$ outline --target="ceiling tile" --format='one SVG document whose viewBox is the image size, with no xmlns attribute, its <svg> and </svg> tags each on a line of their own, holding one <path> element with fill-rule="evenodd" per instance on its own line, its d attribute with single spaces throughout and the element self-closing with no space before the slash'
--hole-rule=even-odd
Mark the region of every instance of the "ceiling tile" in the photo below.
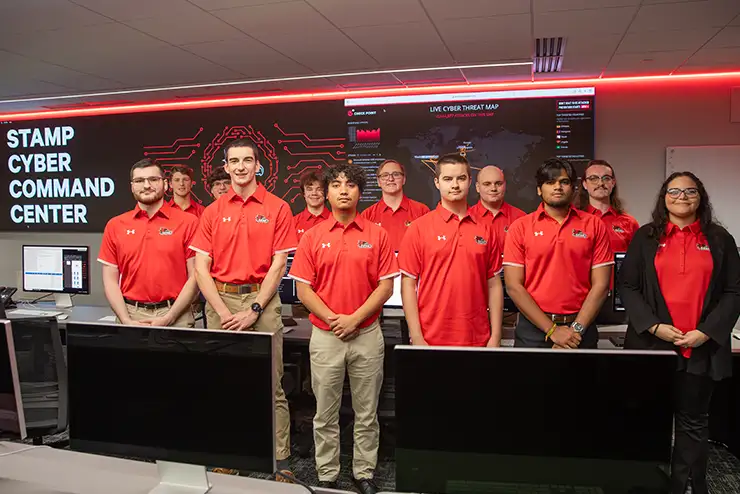
<svg viewBox="0 0 740 494">
<path fill-rule="evenodd" d="M 69 88 L 64 87 L 43 81 L 23 79 L 5 79 L 0 86 L 0 97 L 5 98 L 51 95 L 65 94 L 69 92 Z M 1 110 L 8 111 L 4 104 Z"/>
<path fill-rule="evenodd" d="M 346 29 L 343 31 L 383 66 L 394 67 L 415 67 L 427 65 L 438 65 L 451 64 L 453 60 L 436 31 L 429 21 L 425 19 L 423 22 Z"/>
<path fill-rule="evenodd" d="M 363 0 L 305 0 L 338 27 L 343 28 L 347 27 L 372 26 L 417 22 L 429 20 L 418 0 L 375 0 L 371 1 Z"/>
<path fill-rule="evenodd" d="M 64 0 L 1 0 L 0 5 L 0 24 L 2 31 L 10 33 L 23 33 L 84 26 L 107 23 L 111 20 L 87 9 Z"/>
<path fill-rule="evenodd" d="M 243 38 L 247 36 L 237 29 L 209 13 L 200 10 L 196 12 L 182 15 L 176 14 L 171 16 L 142 19 L 126 22 L 128 26 L 149 34 L 168 43 L 179 45 Z"/>
<path fill-rule="evenodd" d="M 445 70 L 425 71 L 402 73 L 394 73 L 394 76 L 401 80 L 404 84 L 409 85 L 440 84 L 464 84 L 466 80 L 460 70 L 455 69 Z"/>
<path fill-rule="evenodd" d="M 0 66 L 7 67 L 12 67 L 12 71 L 6 72 L 4 78 L 0 80 L 0 89 L 6 79 L 21 79 L 47 81 L 66 88 L 81 90 L 111 89 L 122 86 L 119 82 L 94 76 L 63 67 L 27 58 L 22 56 L 0 51 Z"/>
<path fill-rule="evenodd" d="M 740 26 L 728 26 L 722 30 L 713 38 L 708 42 L 704 48 L 717 48 L 740 47 Z M 740 65 L 740 58 L 738 62 Z"/>
<path fill-rule="evenodd" d="M 128 21 L 138 19 L 157 17 L 179 16 L 201 12 L 203 11 L 186 0 L 75 0 L 71 0 L 77 4 L 85 7 L 90 10 L 119 21 Z"/>
<path fill-rule="evenodd" d="M 255 36 L 261 41 L 283 54 L 317 72 L 340 72 L 374 68 L 378 68 L 378 63 L 361 49 L 347 36 L 335 28 L 331 27 L 324 30 L 313 30 L 310 36 L 304 36 L 305 30 L 280 30 L 262 33 Z"/>
<path fill-rule="evenodd" d="M 532 66 L 493 67 L 468 69 L 461 69 L 466 80 L 471 83 L 480 83 L 500 81 L 504 80 L 509 81 L 531 80 L 532 70 Z"/>
<path fill-rule="evenodd" d="M 315 30 L 327 30 L 333 28 L 330 22 L 309 5 L 302 0 L 289 2 L 243 7 L 216 11 L 212 13 L 245 33 L 254 36 L 264 33 L 285 35 L 289 33 L 299 33 L 308 40 Z"/>
<path fill-rule="evenodd" d="M 556 11 L 595 9 L 614 7 L 633 6 L 640 5 L 641 0 L 534 0 L 534 10 L 536 13 Z"/>
<path fill-rule="evenodd" d="M 256 79 L 296 75 L 304 75 L 313 73 L 310 69 L 288 58 L 269 47 L 255 40 L 248 38 L 220 41 L 183 46 L 183 48 L 199 56 L 236 71 L 247 77 Z"/>
<path fill-rule="evenodd" d="M 618 53 L 638 53 L 656 51 L 697 50 L 718 32 L 718 28 L 707 28 L 698 30 L 679 30 L 663 31 L 631 32 L 626 35 L 619 46 Z"/>
<path fill-rule="evenodd" d="M 685 51 L 652 52 L 638 53 L 624 53 L 614 55 L 605 72 L 606 76 L 617 75 L 648 74 L 653 75 L 667 74 L 673 71 L 692 55 L 693 51 L 689 50 Z"/>
<path fill-rule="evenodd" d="M 453 19 L 472 19 L 480 17 L 484 17 L 517 14 L 530 14 L 530 0 L 456 0 L 452 1 L 448 0 L 421 0 L 427 11 L 434 21 Z"/>
<path fill-rule="evenodd" d="M 364 74 L 366 75 L 353 76 L 330 78 L 329 80 L 344 88 L 349 89 L 374 88 L 383 87 L 398 87 L 403 86 L 401 82 L 390 74 Z"/>
<path fill-rule="evenodd" d="M 665 4 L 645 5 L 641 7 L 630 28 L 631 32 L 659 30 L 697 29 L 705 27 L 725 27 L 740 11 L 740 3 L 736 0 L 705 0 L 698 2 L 686 2 Z"/>
<path fill-rule="evenodd" d="M 617 7 L 592 10 L 580 10 L 540 13 L 535 14 L 535 37 L 556 37 L 567 36 L 572 33 L 592 33 L 600 35 L 623 34 L 627 29 L 638 7 Z"/>
<path fill-rule="evenodd" d="M 690 66 L 695 65 L 709 66 L 714 65 L 725 67 L 731 65 L 737 68 L 740 57 L 740 47 L 735 47 L 731 48 L 704 48 L 695 53 L 688 61 L 686 65 Z"/>
<path fill-rule="evenodd" d="M 440 34 L 457 62 L 476 62 L 531 59 L 533 48 L 533 42 L 530 35 L 530 14 L 517 15 L 501 16 L 472 19 L 462 19 L 450 20 L 438 24 Z"/>
<path fill-rule="evenodd" d="M 288 1 L 294 1 L 292 0 L 188 0 L 192 3 L 208 11 L 242 7 L 268 4 L 275 3 L 282 3 Z"/>
<path fill-rule="evenodd" d="M 583 36 L 577 34 L 573 35 L 568 35 L 566 39 L 565 52 L 565 58 L 566 60 L 594 54 L 608 55 L 609 57 L 615 52 L 621 41 L 623 36 L 619 34 L 608 34 L 597 36 Z"/>
</svg>

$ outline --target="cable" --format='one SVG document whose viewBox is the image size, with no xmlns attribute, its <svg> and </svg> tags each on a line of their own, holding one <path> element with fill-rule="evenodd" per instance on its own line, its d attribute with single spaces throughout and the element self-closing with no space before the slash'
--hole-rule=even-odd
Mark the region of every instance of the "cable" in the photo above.
<svg viewBox="0 0 740 494">
<path fill-rule="evenodd" d="M 290 482 L 295 484 L 300 485 L 306 489 L 312 494 L 316 494 L 316 491 L 312 487 L 305 483 L 294 477 L 296 476 L 286 474 L 281 471 L 277 471 L 273 474 L 277 477 L 280 477 Z"/>
<path fill-rule="evenodd" d="M 26 303 L 31 304 L 32 304 L 36 303 L 41 300 L 50 296 L 54 294 L 52 293 L 48 293 L 44 295 L 33 300 L 29 302 Z"/>
</svg>

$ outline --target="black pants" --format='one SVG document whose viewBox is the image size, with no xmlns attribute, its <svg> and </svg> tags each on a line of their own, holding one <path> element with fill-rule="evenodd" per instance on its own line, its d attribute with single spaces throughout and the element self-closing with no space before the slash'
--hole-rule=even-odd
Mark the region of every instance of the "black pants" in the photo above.
<svg viewBox="0 0 740 494">
<path fill-rule="evenodd" d="M 684 494 L 690 479 L 692 488 L 692 494 L 708 494 L 706 475 L 709 449 L 709 413 L 710 403 L 715 384 L 709 377 L 690 374 L 684 371 L 676 372 L 674 383 L 675 439 L 671 464 L 671 494 Z"/>
<path fill-rule="evenodd" d="M 552 348 L 553 344 L 551 341 L 545 341 L 545 334 L 524 316 L 520 312 L 518 323 L 515 330 L 515 347 L 530 348 Z M 598 345 L 598 331 L 595 324 L 591 324 L 582 335 L 582 341 L 578 348 L 587 349 L 595 349 Z"/>
</svg>

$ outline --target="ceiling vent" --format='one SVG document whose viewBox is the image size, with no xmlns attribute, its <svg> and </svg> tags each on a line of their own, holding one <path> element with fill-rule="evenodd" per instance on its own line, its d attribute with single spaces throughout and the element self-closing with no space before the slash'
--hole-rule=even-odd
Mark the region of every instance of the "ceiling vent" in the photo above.
<svg viewBox="0 0 740 494">
<path fill-rule="evenodd" d="M 565 38 L 561 37 L 555 38 L 536 38 L 535 43 L 535 55 L 533 60 L 534 64 L 533 67 L 535 73 L 545 73 L 560 72 L 562 68 L 563 59 L 565 47 Z"/>
</svg>

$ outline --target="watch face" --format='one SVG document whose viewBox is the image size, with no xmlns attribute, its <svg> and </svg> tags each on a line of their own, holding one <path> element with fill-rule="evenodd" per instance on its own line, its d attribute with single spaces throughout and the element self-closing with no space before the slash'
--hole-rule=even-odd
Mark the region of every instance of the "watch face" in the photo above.
<svg viewBox="0 0 740 494">
<path fill-rule="evenodd" d="M 574 323 L 572 326 L 573 330 L 577 333 L 581 334 L 584 332 L 585 328 L 579 323 Z"/>
<path fill-rule="evenodd" d="M 258 303 L 254 303 L 253 305 L 252 303 L 251 309 L 255 312 L 260 313 L 262 312 L 262 308 Z"/>
</svg>

